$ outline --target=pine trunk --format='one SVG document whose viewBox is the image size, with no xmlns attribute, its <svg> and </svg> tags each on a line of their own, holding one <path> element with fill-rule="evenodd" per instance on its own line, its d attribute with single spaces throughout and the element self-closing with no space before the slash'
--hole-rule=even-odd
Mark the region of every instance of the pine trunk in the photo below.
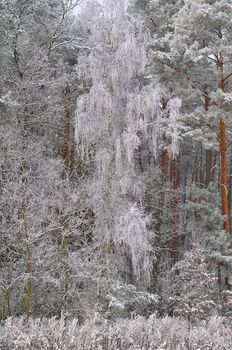
<svg viewBox="0 0 232 350">
<path fill-rule="evenodd" d="M 171 172 L 170 177 L 171 175 L 171 185 L 173 189 L 173 196 L 171 200 L 170 206 L 171 212 L 171 219 L 170 226 L 172 231 L 171 236 L 170 246 L 172 263 L 176 263 L 179 259 L 180 257 L 181 239 L 179 223 L 180 223 L 180 213 L 179 209 L 180 203 L 180 195 L 179 191 L 180 187 L 180 155 L 178 158 L 172 161 Z"/>
<path fill-rule="evenodd" d="M 226 152 L 227 148 L 226 141 L 226 125 L 222 118 L 220 121 L 220 143 L 221 163 L 221 188 L 222 208 L 222 213 L 224 217 L 223 227 L 225 231 L 229 232 L 229 213 L 228 200 L 227 179 L 227 156 Z"/>
<path fill-rule="evenodd" d="M 224 230 L 228 232 L 230 231 L 229 214 L 228 198 L 227 181 L 227 149 L 226 126 L 225 121 L 221 117 L 220 124 L 220 142 L 221 164 L 221 189 L 222 209 L 222 213 L 224 217 L 223 226 Z M 222 91 L 225 92 L 225 84 L 226 82 L 224 78 L 222 77 L 220 82 L 220 86 L 219 86 Z M 223 72 L 224 64 L 223 57 L 219 62 L 219 68 L 221 69 L 222 75 L 223 77 Z"/>
<path fill-rule="evenodd" d="M 230 156 L 229 173 L 228 190 L 228 202 L 229 212 L 231 216 L 231 209 L 232 193 L 232 152 L 230 149 Z M 232 233 L 232 228 L 230 224 L 230 233 Z"/>
<path fill-rule="evenodd" d="M 162 171 L 165 179 L 167 178 L 169 170 L 169 164 L 170 160 L 168 151 L 169 150 L 166 149 L 162 150 Z"/>
<path fill-rule="evenodd" d="M 170 159 L 168 150 L 166 147 L 170 144 L 170 140 L 165 136 L 164 135 L 164 140 L 165 146 L 162 151 L 162 157 L 161 164 L 163 175 L 164 180 L 166 181 L 168 175 L 170 163 Z M 162 106 L 163 104 L 163 110 L 166 114 L 165 118 L 169 118 L 169 111 L 166 110 L 168 105 L 168 101 L 164 100 L 163 101 Z"/>
<path fill-rule="evenodd" d="M 208 149 L 207 151 L 206 149 L 206 178 L 205 182 L 206 188 L 207 188 L 209 184 L 212 180 L 212 171 L 213 157 L 213 153 L 212 149 Z"/>
</svg>

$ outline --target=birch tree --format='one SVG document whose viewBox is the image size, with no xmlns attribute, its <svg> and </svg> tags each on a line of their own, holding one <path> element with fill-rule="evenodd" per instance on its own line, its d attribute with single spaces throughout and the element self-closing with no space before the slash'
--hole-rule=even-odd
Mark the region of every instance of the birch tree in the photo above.
<svg viewBox="0 0 232 350">
<path fill-rule="evenodd" d="M 149 34 L 143 23 L 130 19 L 126 15 L 123 1 L 118 1 L 113 5 L 106 1 L 103 7 L 89 4 L 83 15 L 83 22 L 88 25 L 84 30 L 89 30 L 89 52 L 78 59 L 78 67 L 79 79 L 83 81 L 89 81 L 88 91 L 77 98 L 78 105 L 76 115 L 76 137 L 79 153 L 89 164 L 91 171 L 89 178 L 89 189 L 90 205 L 94 213 L 95 221 L 94 236 L 100 246 L 101 254 L 105 262 L 108 277 L 112 275 L 112 270 L 117 266 L 116 258 L 117 254 L 128 254 L 131 262 L 133 275 L 139 280 L 149 282 L 152 260 L 154 259 L 151 243 L 153 234 L 149 229 L 149 218 L 141 205 L 144 194 L 144 188 L 141 177 L 136 171 L 135 155 L 141 142 L 141 135 L 150 136 L 150 143 L 154 152 L 157 147 L 157 128 L 155 124 L 160 111 L 160 103 L 163 93 L 158 85 L 146 87 L 141 84 L 141 78 L 145 75 L 146 57 L 146 44 L 149 40 Z M 116 269 L 126 269 L 124 265 Z"/>
<path fill-rule="evenodd" d="M 8 309 L 2 313 L 2 317 L 25 312 L 27 320 L 39 304 L 41 309 L 45 310 L 44 299 L 38 303 L 38 293 L 47 294 L 47 290 L 56 283 L 47 283 L 45 275 L 51 273 L 52 265 L 49 253 L 59 246 L 60 222 L 64 202 L 58 200 L 58 193 L 64 194 L 62 174 L 63 169 L 62 160 L 59 154 L 63 144 L 63 121 L 65 117 L 65 110 L 62 98 L 62 90 L 66 83 L 67 69 L 68 63 L 65 58 L 66 50 L 74 50 L 74 43 L 72 32 L 75 22 L 71 12 L 75 4 L 71 1 L 64 2 L 60 1 L 55 2 L 21 1 L 3 1 L 1 5 L 4 18 L 1 34 L 1 92 L 0 105 L 2 116 L 0 127 L 1 137 L 1 215 L 3 222 L 2 232 L 3 242 L 1 249 L 2 256 L 1 277 L 1 283 L 4 290 L 2 301 L 2 307 Z M 38 274 L 45 259 L 50 262 L 50 266 L 44 263 L 43 273 Z M 46 304 L 54 304 L 55 298 Z M 43 281 L 41 290 L 39 282 Z M 71 17 L 73 21 L 73 26 L 70 21 Z M 57 239 L 52 240 L 52 236 Z"/>
</svg>

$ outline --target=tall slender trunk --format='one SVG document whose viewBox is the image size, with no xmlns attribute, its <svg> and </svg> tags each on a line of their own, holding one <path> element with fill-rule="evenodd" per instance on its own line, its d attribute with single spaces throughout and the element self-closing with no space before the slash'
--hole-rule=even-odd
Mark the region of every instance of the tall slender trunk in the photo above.
<svg viewBox="0 0 232 350">
<path fill-rule="evenodd" d="M 220 143 L 221 163 L 221 188 L 222 208 L 222 213 L 224 217 L 223 226 L 224 230 L 228 232 L 230 228 L 229 221 L 229 213 L 228 200 L 227 179 L 227 154 L 226 149 L 227 151 L 226 136 L 226 125 L 223 119 L 221 117 L 220 124 Z"/>
<path fill-rule="evenodd" d="M 64 89 L 65 103 L 65 113 L 64 132 L 64 146 L 63 150 L 64 166 L 64 172 L 67 177 L 70 165 L 71 153 L 71 116 L 72 118 L 71 111 L 71 95 L 72 93 L 71 88 L 71 84 L 67 84 L 66 88 Z"/>
<path fill-rule="evenodd" d="M 228 196 L 227 183 L 227 145 L 226 128 L 226 124 L 223 118 L 224 117 L 221 117 L 220 122 L 220 143 L 221 165 L 221 187 L 222 209 L 222 213 L 224 217 L 223 226 L 224 230 L 228 232 L 229 232 L 230 228 L 229 215 Z M 218 61 L 218 65 L 221 71 L 221 78 L 219 86 L 222 91 L 225 92 L 225 85 L 226 81 L 224 77 L 223 78 L 224 63 L 223 59 L 220 54 L 220 57 Z"/>
<path fill-rule="evenodd" d="M 10 291 L 11 290 L 7 289 L 6 293 L 6 297 L 5 295 L 6 299 L 8 313 L 8 317 L 11 317 L 12 315 L 11 309 L 10 296 Z"/>
<path fill-rule="evenodd" d="M 161 157 L 161 167 L 162 173 L 159 193 L 158 194 L 158 198 L 156 206 L 154 213 L 155 221 L 155 225 L 154 229 L 156 233 L 156 237 L 153 244 L 156 251 L 156 259 L 153 264 L 153 277 L 150 288 L 150 292 L 158 292 L 159 288 L 158 283 L 158 277 L 160 270 L 160 263 L 162 256 L 162 247 L 163 243 L 162 236 L 162 232 L 161 234 L 164 218 L 164 208 L 166 193 L 166 185 L 168 177 L 170 170 L 170 158 L 168 150 L 166 147 L 168 146 L 170 142 L 168 138 L 164 135 L 164 142 L 165 146 L 162 150 Z M 166 112 L 166 118 L 169 118 L 169 114 L 166 110 L 168 102 L 167 100 L 163 100 L 162 106 L 164 112 Z"/>
<path fill-rule="evenodd" d="M 66 235 L 63 239 L 63 250 L 64 266 L 63 264 L 64 270 L 64 285 L 63 296 L 62 300 L 63 304 L 62 306 L 63 308 L 62 310 L 66 316 L 66 314 L 68 309 L 68 301 L 69 285 L 70 271 L 68 262 L 69 254 L 69 237 L 67 236 Z"/>
<path fill-rule="evenodd" d="M 204 163 L 203 156 L 203 150 L 201 146 L 200 151 L 200 188 L 203 188 L 204 186 L 205 178 L 204 174 L 205 175 Z"/>
<path fill-rule="evenodd" d="M 64 123 L 64 140 L 63 149 L 64 171 L 64 176 L 67 180 L 70 175 L 71 152 L 72 146 L 71 142 L 72 124 L 72 87 L 70 83 L 65 86 L 64 92 L 64 106 L 65 110 Z M 64 286 L 62 299 L 63 305 L 62 304 L 64 314 L 66 315 L 68 307 L 69 280 L 70 276 L 70 271 L 68 262 L 69 254 L 69 236 L 65 235 L 63 239 L 63 243 L 62 248 L 63 252 Z M 68 228 L 69 222 L 68 221 L 64 224 Z"/>
<path fill-rule="evenodd" d="M 2 290 L 3 301 L 2 304 L 2 320 L 5 320 L 6 317 L 11 317 L 12 315 L 11 309 L 10 294 L 10 287 L 6 285 L 3 285 Z"/>
<path fill-rule="evenodd" d="M 178 261 L 180 257 L 181 243 L 181 237 L 179 223 L 180 225 L 180 212 L 179 208 L 180 202 L 180 192 L 179 194 L 180 186 L 180 156 L 178 156 L 178 158 L 172 161 L 171 172 L 170 176 L 171 184 L 173 191 L 173 193 L 172 198 L 170 203 L 171 215 L 171 220 L 170 224 L 172 232 L 171 234 L 170 247 L 172 263 L 174 263 Z"/>
<path fill-rule="evenodd" d="M 26 290 L 25 304 L 26 320 L 28 321 L 30 317 L 31 311 L 31 303 L 32 283 L 32 253 L 29 234 L 28 232 L 27 215 L 27 211 L 25 198 L 25 194 L 27 183 L 26 184 L 27 179 L 25 179 L 25 182 L 24 187 L 25 185 L 23 196 L 22 210 L 23 230 L 24 236 L 26 240 L 26 271 L 27 275 Z"/>
<path fill-rule="evenodd" d="M 211 149 L 207 149 L 206 152 L 206 174 L 205 183 L 206 189 L 212 180 L 212 173 L 213 155 L 213 150 Z M 206 113 L 207 111 L 208 113 L 210 100 L 209 93 L 207 85 L 205 85 L 204 88 L 204 106 Z M 209 124 L 208 127 L 210 126 Z"/>
<path fill-rule="evenodd" d="M 29 320 L 31 312 L 31 301 L 32 283 L 32 279 L 31 275 L 32 271 L 32 255 L 29 243 L 28 242 L 27 249 L 27 275 L 28 273 L 26 292 L 26 317 L 27 321 Z"/>
<path fill-rule="evenodd" d="M 213 153 L 212 149 L 208 149 L 207 151 L 206 149 L 206 175 L 205 184 L 207 188 L 209 184 L 212 180 L 212 171 L 213 157 Z"/>
<path fill-rule="evenodd" d="M 168 175 L 169 169 L 170 159 L 169 154 L 167 149 L 163 149 L 162 152 L 162 170 L 164 178 L 166 179 Z"/>
<path fill-rule="evenodd" d="M 164 147 L 162 151 L 162 161 L 161 165 L 164 178 L 164 180 L 166 180 L 168 175 L 170 164 L 170 158 L 168 150 Z M 163 110 L 165 113 L 168 103 L 168 101 L 164 100 L 163 101 Z M 166 146 L 168 146 L 170 144 L 170 140 L 165 136 L 164 137 L 164 141 Z M 169 118 L 169 111 L 167 111 L 166 114 L 166 118 Z"/>
<path fill-rule="evenodd" d="M 231 215 L 231 211 L 232 207 L 231 209 L 232 193 L 232 152 L 230 149 L 230 156 L 229 173 L 228 190 L 228 202 L 230 217 Z M 230 233 L 232 233 L 232 228 L 230 224 Z"/>
</svg>

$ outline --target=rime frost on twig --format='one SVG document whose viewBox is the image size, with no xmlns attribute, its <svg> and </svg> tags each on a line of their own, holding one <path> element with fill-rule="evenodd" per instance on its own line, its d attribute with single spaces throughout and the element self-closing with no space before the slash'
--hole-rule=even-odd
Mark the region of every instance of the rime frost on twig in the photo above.
<svg viewBox="0 0 232 350">
<path fill-rule="evenodd" d="M 153 236 L 152 232 L 147 229 L 149 222 L 149 217 L 144 216 L 142 211 L 138 207 L 133 204 L 131 204 L 126 212 L 122 212 L 120 216 L 116 220 L 116 224 L 114 236 L 114 240 L 116 244 L 121 244 L 129 248 L 131 254 L 132 264 L 134 269 L 134 273 L 140 278 L 147 280 L 149 280 L 150 276 L 151 260 L 149 253 L 152 253 L 152 247 L 150 243 Z M 140 274 L 143 273 L 143 276 Z"/>
<path fill-rule="evenodd" d="M 208 349 L 215 349 L 220 350 L 227 349 L 231 349 L 232 337 L 231 328 L 229 324 L 225 323 L 225 319 L 218 317 L 213 317 L 206 325 L 199 323 L 189 331 L 189 326 L 188 322 L 179 318 L 172 317 L 158 318 L 154 314 L 147 318 L 141 316 L 129 319 L 119 319 L 115 322 L 106 321 L 98 313 L 93 318 L 81 325 L 79 323 L 77 319 L 70 320 L 66 320 L 63 316 L 59 319 L 54 318 L 48 319 L 44 318 L 41 320 L 38 319 L 32 320 L 26 327 L 24 319 L 13 319 L 9 318 L 0 328 L 0 340 L 2 349 L 6 350 L 19 349 L 23 350 L 34 349 L 42 349 L 46 350 L 59 349 L 73 350 L 102 349 L 110 350 L 121 349 L 125 350 L 146 349 L 166 350 L 181 349 L 186 350 L 190 348 L 199 350 Z M 115 293 L 116 297 L 110 299 L 112 306 L 116 309 L 121 309 L 126 305 L 131 306 L 131 295 L 127 300 L 127 295 L 133 294 L 133 301 L 137 306 L 141 302 L 148 305 L 157 301 L 151 299 L 151 295 L 139 294 L 128 285 L 127 291 L 118 289 Z"/>
<path fill-rule="evenodd" d="M 140 77 L 145 74 L 147 46 L 149 42 L 149 34 L 142 22 L 131 23 L 126 15 L 123 2 L 118 0 L 112 7 L 109 1 L 104 2 L 102 12 L 97 5 L 94 12 L 93 3 L 90 10 L 88 5 L 83 13 L 83 18 L 86 24 L 86 17 L 91 9 L 92 21 L 89 25 L 89 43 L 92 48 L 89 54 L 84 53 L 79 60 L 77 71 L 80 81 L 89 81 L 89 89 L 78 98 L 76 116 L 76 137 L 79 155 L 93 163 L 96 170 L 91 176 L 93 184 L 88 187 L 91 198 L 91 205 L 95 214 L 95 233 L 102 241 L 104 246 L 109 246 L 112 242 L 116 247 L 122 244 L 128 248 L 131 259 L 133 271 L 136 277 L 148 281 L 152 263 L 150 242 L 152 235 L 148 228 L 149 220 L 140 208 L 141 190 L 135 190 L 136 185 L 139 181 L 139 177 L 135 178 L 135 153 L 141 142 L 141 134 L 151 139 L 155 149 L 157 125 L 153 124 L 160 112 L 160 103 L 162 96 L 162 92 L 159 86 L 141 87 Z"/>
<path fill-rule="evenodd" d="M 89 4 L 83 12 L 83 20 L 86 26 L 86 19 L 92 12 L 92 22 L 89 21 L 88 36 L 89 45 L 91 49 L 89 53 L 84 52 L 79 59 L 77 70 L 81 86 L 82 82 L 89 82 L 88 90 L 83 84 L 83 93 L 78 97 L 76 115 L 76 127 L 75 131 L 79 156 L 93 164 L 91 178 L 93 185 L 88 186 L 91 199 L 91 205 L 95 214 L 95 229 L 97 237 L 101 237 L 102 243 L 108 251 L 112 243 L 116 246 L 122 244 L 128 247 L 134 274 L 138 279 L 142 278 L 148 281 L 151 268 L 151 239 L 152 235 L 148 228 L 149 221 L 140 206 L 142 191 L 135 189 L 140 180 L 138 175 L 135 176 L 135 153 L 139 148 L 143 138 L 147 139 L 154 156 L 157 152 L 159 132 L 159 125 L 162 121 L 161 112 L 161 102 L 164 95 L 163 89 L 152 81 L 148 87 L 141 83 L 141 77 L 146 76 L 147 54 L 149 42 L 149 34 L 142 21 L 132 22 L 126 15 L 123 1 L 117 0 L 112 5 L 112 1 L 104 1 L 102 11 L 98 5 Z M 175 124 L 180 104 L 179 99 L 172 99 L 169 104 L 170 114 L 169 129 L 172 134 L 172 153 L 176 156 L 178 145 L 178 133 Z"/>
<path fill-rule="evenodd" d="M 174 158 L 179 154 L 180 144 L 180 139 L 178 123 L 178 117 L 180 113 L 181 103 L 182 103 L 180 99 L 178 98 L 173 98 L 169 100 L 168 105 L 169 116 L 168 127 L 166 134 L 171 141 L 170 148 L 170 152 L 173 158 Z"/>
</svg>

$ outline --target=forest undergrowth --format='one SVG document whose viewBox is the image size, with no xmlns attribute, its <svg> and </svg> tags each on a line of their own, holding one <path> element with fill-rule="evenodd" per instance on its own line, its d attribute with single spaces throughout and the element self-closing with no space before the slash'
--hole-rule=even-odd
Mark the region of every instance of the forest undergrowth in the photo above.
<svg viewBox="0 0 232 350">
<path fill-rule="evenodd" d="M 119 319 L 114 323 L 104 320 L 97 316 L 92 320 L 81 325 L 78 325 L 78 320 L 74 319 L 66 322 L 63 317 L 59 320 L 54 318 L 38 320 L 31 320 L 27 324 L 23 318 L 15 319 L 9 318 L 0 328 L 0 350 L 93 350 L 232 350 L 232 335 L 231 328 L 222 317 L 213 317 L 206 323 L 202 322 L 191 326 L 186 320 L 168 317 L 160 318 L 152 315 L 147 319 L 141 316 L 131 319 Z"/>
</svg>

